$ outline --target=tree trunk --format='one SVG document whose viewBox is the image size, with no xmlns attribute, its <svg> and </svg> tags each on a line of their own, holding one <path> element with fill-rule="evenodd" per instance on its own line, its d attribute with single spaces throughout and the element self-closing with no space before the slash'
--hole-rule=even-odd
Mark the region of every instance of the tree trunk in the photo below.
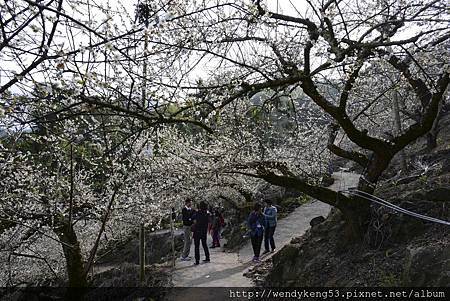
<svg viewBox="0 0 450 301">
<path fill-rule="evenodd" d="M 71 224 L 69 224 L 67 220 L 62 220 L 59 226 L 56 228 L 54 230 L 58 237 L 61 242 L 66 262 L 66 266 L 68 277 L 68 286 L 80 288 L 81 287 L 87 287 L 87 280 L 86 275 L 84 272 L 83 258 L 82 258 L 80 246 L 76 235 Z"/>
<path fill-rule="evenodd" d="M 439 122 L 442 117 L 441 110 L 442 112 L 443 105 L 443 101 L 441 101 L 438 106 L 438 112 L 436 117 L 434 120 L 432 127 L 426 136 L 427 142 L 426 151 L 430 151 L 437 147 L 437 138 L 439 131 Z"/>
<path fill-rule="evenodd" d="M 430 131 L 427 135 L 427 145 L 426 149 L 429 151 L 432 150 L 437 147 L 437 132 Z"/>
<path fill-rule="evenodd" d="M 398 92 L 394 91 L 393 105 L 393 109 L 395 125 L 396 135 L 401 135 L 402 129 L 400 114 L 399 103 L 400 96 Z M 402 173 L 406 173 L 407 169 L 405 150 L 404 149 L 399 152 L 399 156 L 402 172 Z"/>
<path fill-rule="evenodd" d="M 358 190 L 360 190 L 372 194 L 379 179 L 379 178 L 388 166 L 393 156 L 386 153 L 381 155 L 379 154 L 374 154 L 370 157 L 367 165 L 358 184 Z"/>
<path fill-rule="evenodd" d="M 367 230 L 368 225 L 370 221 L 370 201 L 360 197 L 353 196 L 343 204 L 340 204 L 339 208 L 343 214 L 346 221 L 346 235 L 350 241 L 357 242 L 362 241 Z M 358 185 L 358 190 L 373 194 L 377 183 L 381 175 L 387 167 L 392 157 L 388 154 L 384 156 L 374 154 L 369 160 L 369 162 L 360 179 Z"/>
<path fill-rule="evenodd" d="M 346 223 L 345 236 L 347 238 L 347 242 L 354 243 L 361 242 L 364 238 L 368 226 L 370 215 L 370 202 L 362 198 L 352 196 L 350 201 L 347 200 L 345 204 L 339 208 L 343 215 Z"/>
</svg>

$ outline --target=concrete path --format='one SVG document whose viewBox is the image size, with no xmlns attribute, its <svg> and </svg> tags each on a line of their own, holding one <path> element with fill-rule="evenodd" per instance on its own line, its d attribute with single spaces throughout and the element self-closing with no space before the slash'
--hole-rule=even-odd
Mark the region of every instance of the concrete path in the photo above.
<svg viewBox="0 0 450 301">
<path fill-rule="evenodd" d="M 236 253 L 229 253 L 223 252 L 221 248 L 210 249 L 211 255 L 211 262 L 206 264 L 202 263 L 197 266 L 193 266 L 193 260 L 185 262 L 177 260 L 175 268 L 173 272 L 173 283 L 175 287 L 248 287 L 253 286 L 252 280 L 242 275 L 252 266 L 251 260 L 253 256 L 251 244 L 249 241 Z M 330 210 L 330 205 L 314 200 L 313 201 L 299 207 L 288 216 L 278 221 L 275 234 L 276 250 L 279 250 L 293 238 L 303 235 L 310 227 L 309 223 L 312 218 L 319 216 L 327 216 Z M 360 175 L 346 172 L 339 172 L 332 175 L 336 182 L 329 187 L 336 191 L 356 186 Z M 192 243 L 190 256 L 194 256 L 194 247 Z M 177 295 L 182 298 L 182 292 L 177 291 Z M 173 296 L 169 299 L 178 300 L 176 296 Z M 203 251 L 200 246 L 200 253 L 203 257 Z M 203 295 L 206 299 L 214 297 Z M 264 261 L 271 256 L 265 256 Z M 211 245 L 211 241 L 208 241 L 208 245 Z"/>
</svg>

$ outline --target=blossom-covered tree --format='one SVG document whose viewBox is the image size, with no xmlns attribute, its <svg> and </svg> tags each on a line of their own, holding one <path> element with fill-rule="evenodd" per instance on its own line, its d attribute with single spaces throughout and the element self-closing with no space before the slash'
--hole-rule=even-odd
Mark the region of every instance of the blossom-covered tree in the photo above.
<svg viewBox="0 0 450 301">
<path fill-rule="evenodd" d="M 394 157 L 417 139 L 435 128 L 449 82 L 449 37 L 447 4 L 442 0 L 412 1 L 349 1 L 277 1 L 245 0 L 223 1 L 170 0 L 140 1 L 136 9 L 123 3 L 80 0 L 0 1 L 1 16 L 0 65 L 1 175 L 2 241 L 10 240 L 8 252 L 50 266 L 48 257 L 29 253 L 42 247 L 42 239 L 52 240 L 61 245 L 70 286 L 83 286 L 104 234 L 129 232 L 126 224 L 148 216 L 152 223 L 160 221 L 168 209 L 185 196 L 218 197 L 225 191 L 250 201 L 262 181 L 297 190 L 338 208 L 346 219 L 351 239 L 360 239 L 365 231 L 371 206 L 363 199 L 345 196 L 321 186 L 320 178 L 327 172 L 332 154 L 355 162 L 364 168 L 357 188 L 371 194 Z"/>
<path fill-rule="evenodd" d="M 2 181 L 1 190 L 2 197 L 0 205 L 1 240 L 7 244 L 3 250 L 8 256 L 2 256 L 5 274 L 12 270 L 5 267 L 12 257 L 33 258 L 40 259 L 47 263 L 48 259 L 56 262 L 59 254 L 64 256 L 69 286 L 86 286 L 88 273 L 93 263 L 107 225 L 115 208 L 124 199 L 133 200 L 135 206 L 146 204 L 149 209 L 152 205 L 148 198 L 138 198 L 139 191 L 129 190 L 132 185 L 144 185 L 145 177 L 136 178 L 140 170 L 146 166 L 142 152 L 148 141 L 143 139 L 135 140 L 122 144 L 121 137 L 127 134 L 117 128 L 111 119 L 101 121 L 91 117 L 80 117 L 69 120 L 57 121 L 57 117 L 49 123 L 37 122 L 36 127 L 23 132 L 17 132 L 3 137 L 1 158 L 2 166 L 0 177 Z M 36 246 L 42 246 L 42 238 L 46 241 L 50 239 L 60 244 L 62 253 L 47 250 L 47 254 Z M 57 271 L 65 271 L 59 264 L 46 264 L 55 275 L 62 276 Z M 12 285 L 21 277 L 8 277 Z M 155 220 L 157 216 L 149 214 L 147 220 Z M 145 213 L 144 207 L 139 212 Z"/>
<path fill-rule="evenodd" d="M 174 85 L 173 89 L 193 89 L 197 97 L 189 108 L 206 116 L 235 104 L 238 100 L 250 97 L 259 91 L 268 90 L 281 94 L 287 94 L 298 86 L 330 120 L 331 132 L 328 149 L 336 155 L 356 162 L 365 168 L 357 188 L 372 194 L 379 179 L 395 155 L 432 128 L 449 82 L 448 30 L 446 4 L 442 1 L 324 1 L 307 1 L 297 6 L 290 4 L 280 8 L 269 8 L 270 2 L 257 1 L 247 2 L 213 2 L 200 5 L 194 1 L 184 5 L 182 13 L 164 24 L 158 46 L 184 50 L 191 58 L 185 62 L 195 61 L 208 71 L 208 77 L 197 84 L 188 84 L 188 78 L 180 74 L 180 80 L 186 86 Z M 255 171 L 251 174 L 273 184 L 297 189 L 340 209 L 346 217 L 353 238 L 362 237 L 369 214 L 369 202 L 339 195 L 339 204 L 337 193 L 311 183 L 307 177 L 301 177 L 295 167 L 280 160 L 273 162 L 256 162 L 252 161 L 242 164 Z M 417 111 L 417 120 L 405 119 L 401 132 L 382 135 L 387 116 L 383 96 L 384 88 L 406 93 L 405 112 Z M 335 135 L 339 131 L 362 151 L 346 149 L 336 144 Z M 378 74 L 387 72 L 396 75 L 396 81 L 388 87 Z M 179 110 L 180 115 L 187 110 L 186 106 Z"/>
</svg>

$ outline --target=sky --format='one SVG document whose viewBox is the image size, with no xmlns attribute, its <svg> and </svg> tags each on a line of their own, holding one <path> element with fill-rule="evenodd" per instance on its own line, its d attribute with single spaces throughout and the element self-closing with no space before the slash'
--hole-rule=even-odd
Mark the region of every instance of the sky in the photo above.
<svg viewBox="0 0 450 301">
<path fill-rule="evenodd" d="M 80 0 L 91 3 L 91 6 L 95 6 L 110 7 L 111 10 L 120 12 L 120 14 L 114 16 L 113 22 L 120 26 L 124 25 L 129 28 L 133 27 L 130 21 L 134 19 L 135 10 L 135 6 L 138 1 L 108 0 Z M 269 10 L 276 12 L 284 13 L 293 16 L 304 16 L 312 12 L 306 0 L 266 0 Z M 4 60 L 0 68 L 0 84 L 4 84 L 8 79 L 3 70 L 14 70 L 20 73 L 21 68 L 17 62 L 9 62 Z M 89 39 L 85 36 L 83 37 L 74 31 L 75 41 L 78 45 L 73 45 L 75 48 L 79 45 L 89 45 Z M 85 9 L 77 11 L 74 15 L 77 19 L 87 22 L 89 19 L 89 12 Z M 60 32 L 58 37 L 56 43 L 67 45 L 71 43 L 66 32 Z M 193 74 L 193 77 L 201 77 L 205 75 L 204 67 L 200 66 Z M 36 73 L 34 76 L 35 80 L 39 82 L 44 80 L 49 76 L 44 73 Z M 100 18 L 104 18 L 104 14 L 99 17 L 95 16 L 95 9 L 92 8 L 91 15 L 96 21 L 101 22 Z M 25 65 L 31 63 L 31 57 L 22 56 Z M 11 90 L 14 94 L 22 92 L 14 86 Z M 72 8 L 68 5 L 65 5 L 69 15 L 69 10 L 76 10 L 76 7 Z M 11 0 L 0 0 L 0 5 L 4 5 L 5 1 Z M 312 0 L 313 3 L 320 1 L 316 1 Z M 18 3 L 23 0 L 19 0 Z M 159 16 L 162 18 L 165 16 Z"/>
<path fill-rule="evenodd" d="M 91 4 L 91 16 L 95 16 L 96 14 L 94 6 L 109 7 L 113 11 L 121 12 L 115 16 L 113 22 L 120 26 L 125 24 L 127 28 L 131 28 L 130 20 L 133 20 L 135 12 L 135 5 L 139 2 L 137 1 L 101 0 L 83 0 L 83 2 Z M 9 81 L 13 73 L 19 73 L 23 70 L 23 66 L 30 64 L 35 57 L 30 56 L 22 56 L 21 58 L 23 65 L 22 67 L 17 61 L 9 61 L 4 58 L 2 65 L 0 68 L 0 85 L 4 84 Z M 79 7 L 70 5 L 66 0 L 64 8 L 69 15 L 73 14 L 79 20 L 86 23 L 89 19 L 89 13 L 85 8 L 87 7 L 82 5 L 83 9 L 79 9 Z M 293 8 L 292 2 L 295 0 L 268 0 L 268 8 L 275 11 L 280 11 L 284 8 Z M 61 31 L 62 32 L 57 32 L 57 38 L 54 39 L 56 44 L 66 45 L 71 44 L 71 42 L 67 35 L 69 33 Z M 83 37 L 75 32 L 74 34 L 76 41 L 79 45 L 88 45 L 90 40 L 85 36 Z M 49 75 L 39 72 L 33 74 L 33 78 L 38 82 L 46 81 L 45 80 Z M 22 94 L 24 92 L 16 86 L 14 86 L 9 90 L 14 93 Z M 11 0 L 0 0 L 0 6 L 5 8 L 5 4 Z M 31 28 L 27 30 L 31 36 L 33 32 Z M 306 1 L 297 1 L 297 3 Z M 280 10 L 276 8 L 280 6 Z M 77 45 L 72 45 L 76 47 Z"/>
</svg>

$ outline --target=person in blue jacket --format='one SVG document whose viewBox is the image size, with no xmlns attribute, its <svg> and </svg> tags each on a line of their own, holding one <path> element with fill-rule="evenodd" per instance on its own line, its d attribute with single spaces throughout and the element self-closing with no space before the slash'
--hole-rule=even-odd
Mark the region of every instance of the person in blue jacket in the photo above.
<svg viewBox="0 0 450 301">
<path fill-rule="evenodd" d="M 261 204 L 257 203 L 254 206 L 254 210 L 250 214 L 248 218 L 248 225 L 250 229 L 250 236 L 253 249 L 254 253 L 253 262 L 259 262 L 260 253 L 264 232 L 264 217 L 262 213 L 262 208 Z"/>
<path fill-rule="evenodd" d="M 270 244 L 271 250 L 273 253 L 275 249 L 274 234 L 276 228 L 277 222 L 277 209 L 276 207 L 272 205 L 272 201 L 270 199 L 266 199 L 265 201 L 266 205 L 264 209 L 263 215 L 265 218 L 265 225 L 264 242 L 265 250 L 263 254 L 269 253 L 270 252 L 269 247 L 269 242 Z"/>
</svg>

